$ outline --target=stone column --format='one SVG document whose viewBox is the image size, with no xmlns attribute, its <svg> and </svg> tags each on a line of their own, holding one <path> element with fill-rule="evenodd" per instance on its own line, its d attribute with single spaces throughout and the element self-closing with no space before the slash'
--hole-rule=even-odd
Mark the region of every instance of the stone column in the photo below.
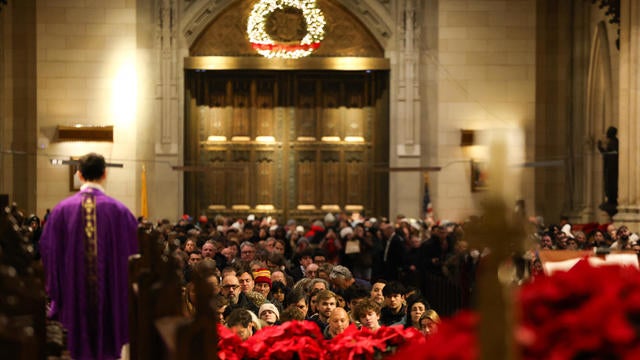
<svg viewBox="0 0 640 360">
<path fill-rule="evenodd" d="M 619 150 L 619 177 L 618 214 L 614 216 L 614 222 L 618 225 L 626 224 L 634 231 L 640 230 L 640 183 L 638 179 L 640 175 L 640 153 L 638 149 L 638 140 L 640 136 L 640 113 L 639 109 L 640 99 L 640 75 L 638 71 L 640 59 L 640 2 L 633 0 L 621 0 L 620 54 L 619 123 L 618 135 L 620 143 Z"/>
<path fill-rule="evenodd" d="M 391 83 L 392 90 L 391 99 L 391 141 L 390 158 L 391 166 L 404 167 L 419 167 L 422 154 L 420 136 L 420 123 L 421 119 L 420 108 L 421 101 L 420 86 L 420 54 L 418 46 L 421 42 L 420 23 L 422 19 L 417 16 L 421 10 L 421 2 L 413 0 L 395 1 L 395 15 L 396 23 L 395 46 L 396 52 L 392 56 L 397 60 L 392 60 Z M 390 173 L 390 216 L 401 214 L 412 217 L 420 216 L 421 183 L 422 175 L 414 171 Z"/>
<path fill-rule="evenodd" d="M 36 180 L 37 158 L 37 135 L 36 66 L 36 5 L 34 0 L 10 2 L 1 9 L 0 22 L 2 40 L 0 44 L 0 53 L 2 57 L 0 64 L 0 85 L 3 89 L 0 93 L 0 166 L 2 173 L 0 184 L 0 193 L 9 194 L 10 202 L 15 201 L 19 207 L 29 213 L 36 213 L 36 203 L 37 185 Z"/>
</svg>

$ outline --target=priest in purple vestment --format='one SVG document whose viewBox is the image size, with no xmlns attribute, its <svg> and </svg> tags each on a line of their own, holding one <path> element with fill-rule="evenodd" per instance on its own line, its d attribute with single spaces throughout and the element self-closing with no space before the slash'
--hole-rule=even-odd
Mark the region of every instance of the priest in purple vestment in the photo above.
<svg viewBox="0 0 640 360">
<path fill-rule="evenodd" d="M 82 157 L 79 162 L 79 177 L 84 183 L 78 193 L 60 202 L 52 211 L 44 227 L 40 245 L 46 280 L 46 289 L 51 299 L 50 317 L 61 322 L 68 331 L 68 347 L 73 359 L 116 359 L 120 357 L 122 346 L 129 342 L 128 313 L 128 257 L 137 252 L 137 221 L 129 209 L 120 202 L 106 195 L 101 185 L 106 177 L 104 157 L 93 152 Z"/>
</svg>

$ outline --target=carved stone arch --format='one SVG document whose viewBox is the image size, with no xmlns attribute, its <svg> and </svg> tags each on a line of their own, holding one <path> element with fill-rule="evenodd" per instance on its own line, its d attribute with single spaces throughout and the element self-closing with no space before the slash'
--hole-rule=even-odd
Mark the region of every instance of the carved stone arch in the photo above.
<svg viewBox="0 0 640 360">
<path fill-rule="evenodd" d="M 356 0 L 344 0 L 340 3 L 346 8 L 363 23 L 376 38 L 379 43 L 386 49 L 387 44 L 392 35 L 392 29 L 394 28 L 389 6 L 390 6 L 391 1 L 371 0 L 366 0 L 362 1 Z"/>
<path fill-rule="evenodd" d="M 207 26 L 225 10 L 228 6 L 237 0 L 197 0 L 189 6 L 181 18 L 181 22 L 180 31 L 188 49 Z"/>
<path fill-rule="evenodd" d="M 350 16 L 358 20 L 383 51 L 392 35 L 393 26 L 388 6 L 384 1 L 376 0 L 367 0 L 363 1 L 353 0 L 338 1 L 334 0 L 318 0 L 320 6 L 324 5 L 333 8 L 342 8 Z M 182 17 L 180 29 L 183 39 L 187 48 L 192 48 L 197 41 L 210 26 L 213 21 L 220 20 L 220 16 L 234 7 L 238 6 L 248 8 L 252 6 L 255 0 L 197 0 L 186 8 Z M 328 55 L 316 52 L 315 55 L 324 56 Z M 243 27 L 236 22 L 235 26 Z"/>
<path fill-rule="evenodd" d="M 584 176 L 585 182 L 585 198 L 586 212 L 592 215 L 598 214 L 598 206 L 603 200 L 603 178 L 602 159 L 595 147 L 595 139 L 601 139 L 607 127 L 618 122 L 614 118 L 613 79 L 609 39 L 605 22 L 601 20 L 595 28 L 592 40 L 587 82 L 586 117 L 587 115 L 585 130 L 588 139 L 585 151 L 586 160 Z"/>
</svg>

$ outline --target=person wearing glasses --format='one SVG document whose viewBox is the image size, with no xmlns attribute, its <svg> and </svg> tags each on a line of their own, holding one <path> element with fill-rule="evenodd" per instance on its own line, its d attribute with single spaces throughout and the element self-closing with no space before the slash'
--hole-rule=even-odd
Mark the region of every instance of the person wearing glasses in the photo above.
<svg viewBox="0 0 640 360">
<path fill-rule="evenodd" d="M 240 246 L 240 258 L 243 263 L 248 264 L 255 259 L 256 249 L 255 245 L 248 241 L 244 241 Z"/>
<path fill-rule="evenodd" d="M 227 275 L 223 277 L 222 284 L 220 291 L 221 295 L 228 299 L 230 305 L 234 305 L 238 303 L 239 297 L 241 292 L 240 288 L 240 284 L 237 276 L 233 275 Z"/>
<path fill-rule="evenodd" d="M 226 310 L 225 315 L 236 309 L 241 308 L 254 312 L 254 314 L 258 314 L 259 307 L 253 302 L 247 298 L 246 294 L 241 291 L 240 281 L 236 275 L 227 275 L 223 277 L 220 293 L 229 300 L 229 305 Z"/>
</svg>

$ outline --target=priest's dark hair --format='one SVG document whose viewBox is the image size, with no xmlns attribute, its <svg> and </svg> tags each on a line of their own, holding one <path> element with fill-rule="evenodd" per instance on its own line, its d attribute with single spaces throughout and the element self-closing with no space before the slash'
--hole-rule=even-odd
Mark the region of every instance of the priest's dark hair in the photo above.
<svg viewBox="0 0 640 360">
<path fill-rule="evenodd" d="M 103 156 L 99 154 L 95 153 L 90 153 L 83 156 L 79 159 L 79 169 L 81 173 L 85 180 L 89 181 L 93 181 L 98 180 L 104 175 L 106 166 L 106 162 Z"/>
</svg>

